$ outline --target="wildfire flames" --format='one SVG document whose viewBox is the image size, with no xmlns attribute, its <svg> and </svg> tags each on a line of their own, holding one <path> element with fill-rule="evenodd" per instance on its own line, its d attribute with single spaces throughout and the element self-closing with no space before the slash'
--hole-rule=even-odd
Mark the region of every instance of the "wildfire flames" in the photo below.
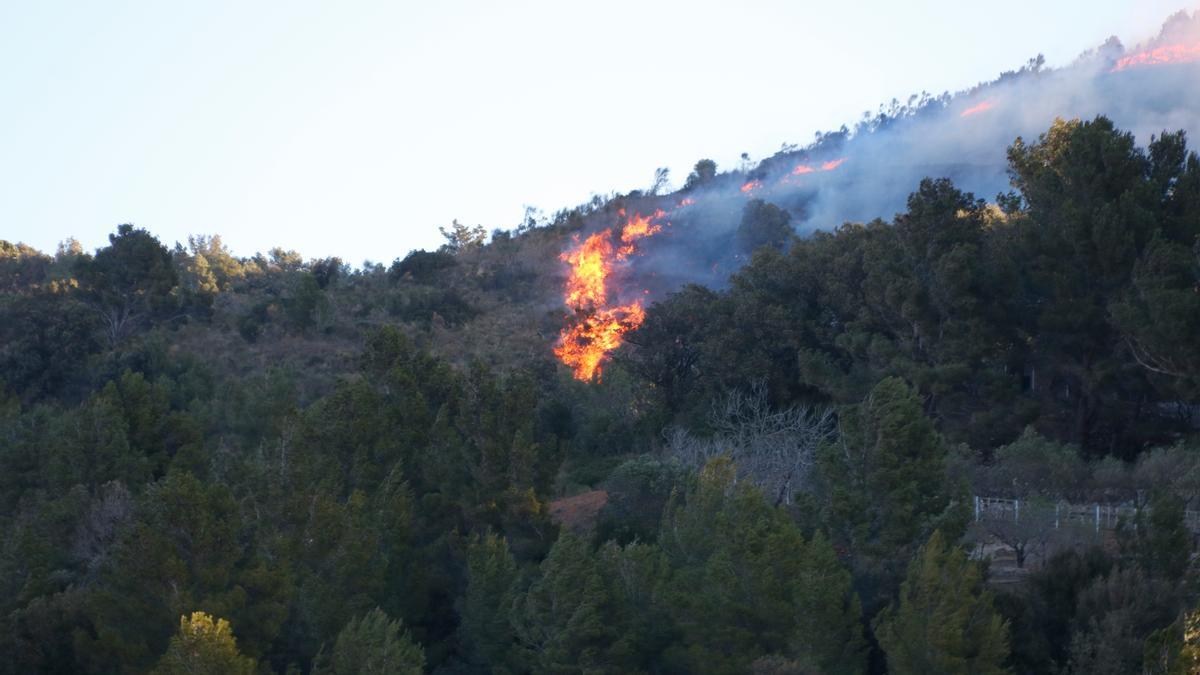
<svg viewBox="0 0 1200 675">
<path fill-rule="evenodd" d="M 960 117 L 965 118 L 985 112 L 994 108 L 995 107 L 995 103 L 989 100 L 980 103 L 965 110 L 961 113 Z"/>
<path fill-rule="evenodd" d="M 615 304 L 609 288 L 609 281 L 618 265 L 636 253 L 636 242 L 659 232 L 663 227 L 655 222 L 665 215 L 661 210 L 648 217 L 636 214 L 628 220 L 615 241 L 611 229 L 593 234 L 573 249 L 563 254 L 560 258 L 571 267 L 565 290 L 565 302 L 575 313 L 575 322 L 560 332 L 560 342 L 553 352 L 563 363 L 572 368 L 574 377 L 582 381 L 591 381 L 601 374 L 603 362 L 610 353 L 622 344 L 624 335 L 640 326 L 645 318 L 645 312 L 640 299 L 626 304 Z"/>
<path fill-rule="evenodd" d="M 789 179 L 798 176 L 802 176 L 819 172 L 826 172 L 838 169 L 846 161 L 845 157 L 822 162 L 819 167 L 808 164 L 800 164 L 794 167 L 789 175 L 785 175 L 779 182 L 784 183 L 791 183 L 796 182 Z"/>
<path fill-rule="evenodd" d="M 1116 72 L 1136 67 L 1200 61 L 1200 42 L 1192 44 L 1178 44 L 1160 47 L 1144 51 L 1124 57 L 1116 63 L 1111 72 Z"/>
<path fill-rule="evenodd" d="M 740 189 L 742 193 L 750 193 L 757 189 L 761 188 L 762 184 L 760 180 L 752 180 L 742 185 Z"/>
</svg>

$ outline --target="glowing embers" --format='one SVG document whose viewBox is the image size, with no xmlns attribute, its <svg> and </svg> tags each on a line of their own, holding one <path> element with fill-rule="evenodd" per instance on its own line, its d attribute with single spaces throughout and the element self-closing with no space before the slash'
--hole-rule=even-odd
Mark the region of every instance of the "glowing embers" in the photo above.
<svg viewBox="0 0 1200 675">
<path fill-rule="evenodd" d="M 747 182 L 741 186 L 740 191 L 745 194 L 749 194 L 762 187 L 761 181 L 757 180 L 752 180 Z"/>
<path fill-rule="evenodd" d="M 986 112 L 996 107 L 996 104 L 990 100 L 986 100 L 984 101 L 964 110 L 959 117 L 966 118 Z"/>
<path fill-rule="evenodd" d="M 1189 44 L 1178 44 L 1165 46 L 1147 50 L 1126 56 L 1117 61 L 1110 72 L 1116 72 L 1139 67 L 1195 62 L 1200 60 L 1200 41 Z"/>
<path fill-rule="evenodd" d="M 638 241 L 661 231 L 662 226 L 655 223 L 665 215 L 661 210 L 648 217 L 636 214 L 628 220 L 616 238 L 612 229 L 594 233 L 560 258 L 571 267 L 564 294 L 566 304 L 574 311 L 573 321 L 561 331 L 559 343 L 553 352 L 562 362 L 573 370 L 574 377 L 582 381 L 591 381 L 601 375 L 603 363 L 611 352 L 622 344 L 624 335 L 640 326 L 646 317 L 640 298 L 621 305 L 618 300 L 621 291 L 610 289 L 610 283 L 623 262 L 636 253 Z"/>
</svg>

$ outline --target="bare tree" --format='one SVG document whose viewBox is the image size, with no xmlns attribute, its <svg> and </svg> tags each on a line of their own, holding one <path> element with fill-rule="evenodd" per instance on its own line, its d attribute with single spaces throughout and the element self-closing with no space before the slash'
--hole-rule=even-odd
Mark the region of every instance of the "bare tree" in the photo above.
<svg viewBox="0 0 1200 675">
<path fill-rule="evenodd" d="M 818 447 L 835 433 L 832 410 L 792 407 L 782 411 L 774 411 L 770 406 L 765 385 L 759 381 L 748 392 L 734 391 L 713 402 L 708 421 L 715 434 L 708 438 L 700 438 L 679 427 L 668 429 L 666 436 L 667 452 L 685 465 L 700 468 L 710 459 L 721 456 L 729 456 L 737 467 L 738 477 L 753 482 L 778 504 L 791 502 L 792 495 L 807 483 Z"/>
<path fill-rule="evenodd" d="M 1034 556 L 1042 564 L 1050 551 L 1071 541 L 1077 534 L 1075 525 L 1059 512 L 1059 504 L 1047 500 L 1035 499 L 1026 501 L 1015 500 L 1005 504 L 1005 509 L 989 509 L 982 511 L 975 528 L 987 537 L 1013 550 L 1017 567 L 1023 569 L 1029 557 Z"/>
<path fill-rule="evenodd" d="M 112 481 L 101 486 L 91 500 L 88 510 L 77 526 L 72 543 L 72 552 L 77 559 L 86 563 L 89 571 L 95 571 L 104 560 L 120 529 L 133 513 L 133 498 L 125 486 L 119 481 Z"/>
</svg>

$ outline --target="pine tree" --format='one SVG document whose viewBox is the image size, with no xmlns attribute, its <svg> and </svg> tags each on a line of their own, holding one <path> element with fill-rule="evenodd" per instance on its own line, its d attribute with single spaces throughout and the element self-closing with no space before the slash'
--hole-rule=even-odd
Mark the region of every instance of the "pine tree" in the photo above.
<svg viewBox="0 0 1200 675">
<path fill-rule="evenodd" d="M 600 570 L 613 601 L 614 625 L 619 627 L 617 640 L 610 651 L 614 662 L 624 672 L 653 672 L 662 668 L 663 652 L 677 636 L 669 605 L 670 564 L 658 545 L 632 543 L 622 547 L 614 541 L 610 541 L 598 551 Z"/>
<path fill-rule="evenodd" d="M 1109 119 L 1100 117 L 1088 122 L 1058 120 L 1036 143 L 1027 144 L 1019 137 L 1008 152 L 1014 186 L 1019 189 L 1028 207 L 1019 220 L 1026 291 L 1030 332 L 1035 335 L 1036 362 L 1045 381 L 1058 380 L 1068 401 L 1054 403 L 1060 409 L 1062 434 L 1091 453 L 1110 452 L 1114 439 L 1098 436 L 1100 426 L 1129 415 L 1129 405 L 1110 405 L 1101 395 L 1101 389 L 1132 391 L 1137 400 L 1147 388 L 1143 373 L 1131 368 L 1109 308 L 1124 296 L 1137 260 L 1158 229 L 1163 195 L 1149 178 L 1153 166 L 1131 133 L 1119 131 Z"/>
<path fill-rule="evenodd" d="M 859 673 L 864 665 L 860 607 L 851 590 L 850 577 L 823 538 L 807 542 L 785 511 L 771 505 L 759 490 L 747 482 L 735 483 L 735 470 L 729 459 L 711 460 L 686 498 L 668 508 L 659 541 L 673 567 L 669 601 L 673 618 L 682 636 L 667 657 L 680 668 L 695 672 L 746 672 L 755 658 L 774 654 L 818 664 L 833 673 Z"/>
<path fill-rule="evenodd" d="M 510 616 L 515 596 L 514 584 L 517 578 L 516 564 L 504 539 L 492 533 L 477 537 L 469 543 L 467 553 L 467 587 L 460 612 L 461 616 L 459 635 L 469 661 L 475 665 L 490 666 L 494 672 L 501 672 L 514 645 L 514 637 Z"/>
<path fill-rule="evenodd" d="M 605 585 L 587 541 L 565 532 L 559 538 L 540 567 L 540 576 L 524 595 L 518 597 L 513 610 L 513 620 L 521 657 L 527 669 L 536 672 L 618 672 L 610 661 L 608 651 L 618 636 L 610 618 L 611 605 Z"/>
<path fill-rule="evenodd" d="M 391 620 L 380 608 L 375 608 L 364 615 L 353 619 L 340 631 L 330 653 L 318 655 L 313 668 L 313 675 L 419 675 L 424 672 L 425 659 L 423 649 L 411 639 L 399 620 Z"/>
<path fill-rule="evenodd" d="M 790 653 L 802 657 L 802 661 L 817 664 L 825 675 L 854 675 L 862 672 L 865 666 L 866 644 L 862 634 L 862 609 L 857 596 L 852 592 L 851 574 L 839 560 L 833 548 L 821 533 L 817 532 L 805 548 L 800 558 L 798 572 L 790 584 L 796 624 L 794 629 Z"/>
<path fill-rule="evenodd" d="M 172 474 L 147 488 L 136 507 L 134 521 L 125 527 L 99 571 L 99 579 L 88 589 L 87 613 L 95 631 L 76 635 L 76 649 L 89 669 L 102 670 L 142 663 L 161 651 L 169 641 L 169 619 L 196 606 L 205 607 L 239 622 L 238 613 L 247 602 L 247 590 L 239 581 L 239 562 L 244 559 L 244 551 L 238 540 L 239 519 L 235 502 L 226 489 L 202 483 L 189 473 Z M 259 634 L 248 651 L 254 653 L 273 638 L 279 623 L 247 627 L 247 632 Z"/>
<path fill-rule="evenodd" d="M 939 530 L 934 533 L 918 553 L 901 588 L 898 602 L 893 602 L 875 621 L 875 634 L 887 658 L 889 672 L 898 675 L 938 674 L 997 675 L 1005 672 L 1004 665 L 1009 653 L 1007 624 L 995 610 L 991 592 L 985 589 L 982 572 L 962 551 L 946 543 Z"/>
<path fill-rule="evenodd" d="M 842 410 L 840 440 L 825 448 L 820 462 L 828 501 L 826 516 L 834 540 L 848 547 L 855 556 L 855 573 L 877 591 L 864 598 L 869 614 L 877 610 L 880 599 L 892 593 L 903 577 L 905 564 L 917 547 L 936 529 L 943 529 L 954 539 L 966 528 L 965 500 L 945 473 L 947 446 L 925 415 L 917 396 L 900 378 L 888 378 L 879 383 L 861 404 Z"/>
</svg>

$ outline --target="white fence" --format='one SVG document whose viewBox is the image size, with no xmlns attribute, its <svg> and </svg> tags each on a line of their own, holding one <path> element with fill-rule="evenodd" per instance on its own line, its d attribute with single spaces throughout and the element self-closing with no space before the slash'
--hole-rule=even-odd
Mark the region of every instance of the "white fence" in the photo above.
<svg viewBox="0 0 1200 675">
<path fill-rule="evenodd" d="M 974 496 L 974 521 L 1005 519 L 1020 522 L 1023 508 L 1027 514 L 1035 510 L 1039 519 L 1048 520 L 1053 509 L 1053 527 L 1056 529 L 1065 524 L 1077 523 L 1093 527 L 1096 531 L 1116 529 L 1121 522 L 1136 528 L 1136 518 L 1139 512 L 1137 507 L 1127 505 L 1083 504 L 1072 504 L 1064 501 L 1050 502 L 1043 500 L 1024 500 Z M 1187 510 L 1184 515 L 1187 528 L 1194 534 L 1200 535 L 1200 511 Z"/>
</svg>

